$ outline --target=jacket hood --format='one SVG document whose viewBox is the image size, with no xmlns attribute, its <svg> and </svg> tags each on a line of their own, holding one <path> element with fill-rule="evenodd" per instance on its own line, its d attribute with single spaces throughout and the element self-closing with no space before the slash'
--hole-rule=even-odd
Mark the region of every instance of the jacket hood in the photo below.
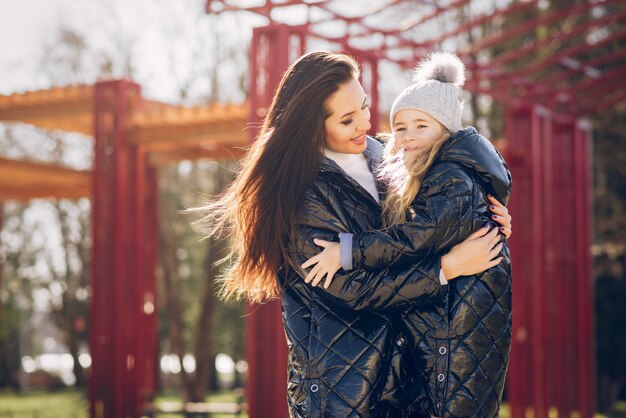
<svg viewBox="0 0 626 418">
<path fill-rule="evenodd" d="M 496 149 L 491 142 L 477 132 L 475 128 L 469 127 L 456 132 L 443 147 L 440 153 L 440 160 L 451 161 L 456 162 L 475 172 L 488 187 L 489 191 L 499 200 L 506 205 L 510 196 L 512 181 L 511 174 L 502 156 Z"/>
</svg>

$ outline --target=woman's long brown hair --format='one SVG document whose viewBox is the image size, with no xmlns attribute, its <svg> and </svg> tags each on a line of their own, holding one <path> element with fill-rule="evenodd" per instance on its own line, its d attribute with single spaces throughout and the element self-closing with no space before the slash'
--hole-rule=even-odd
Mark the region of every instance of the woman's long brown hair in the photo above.
<svg viewBox="0 0 626 418">
<path fill-rule="evenodd" d="M 305 194 L 316 176 L 322 159 L 325 136 L 324 124 L 329 114 L 326 104 L 327 99 L 343 85 L 359 75 L 357 63 L 347 55 L 322 52 L 314 52 L 303 56 L 287 69 L 277 89 L 259 134 L 241 164 L 240 169 L 233 183 L 216 199 L 204 206 L 193 210 L 204 214 L 201 222 L 205 222 L 207 235 L 227 238 L 230 243 L 230 252 L 227 258 L 231 263 L 222 280 L 221 296 L 226 299 L 246 298 L 250 302 L 262 302 L 279 296 L 280 288 L 277 278 L 277 269 L 290 262 L 287 251 L 289 236 Z"/>
</svg>

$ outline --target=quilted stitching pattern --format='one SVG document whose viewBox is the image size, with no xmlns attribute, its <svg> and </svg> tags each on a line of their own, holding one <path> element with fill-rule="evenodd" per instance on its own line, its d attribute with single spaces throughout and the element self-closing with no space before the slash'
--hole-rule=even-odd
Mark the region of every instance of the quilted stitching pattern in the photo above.
<svg viewBox="0 0 626 418">
<path fill-rule="evenodd" d="M 307 194 L 298 224 L 293 232 L 291 253 L 294 261 L 292 266 L 278 273 L 284 289 L 281 298 L 283 318 L 289 349 L 288 400 L 291 415 L 295 417 L 405 417 L 418 416 L 405 409 L 407 405 L 406 392 L 416 397 L 421 396 L 417 390 L 425 385 L 414 385 L 415 378 L 407 378 L 407 369 L 395 343 L 399 333 L 399 307 L 440 304 L 444 293 L 438 281 L 440 267 L 438 259 L 404 266 L 372 271 L 339 272 L 328 290 L 312 287 L 303 281 L 303 272 L 296 266 L 319 251 L 312 238 L 336 239 L 338 232 L 354 231 L 358 232 L 380 227 L 380 207 L 365 190 L 349 178 L 333 163 L 325 162 L 318 177 Z M 390 378 L 398 384 L 389 385 Z"/>
<path fill-rule="evenodd" d="M 498 415 L 509 358 L 511 339 L 511 295 L 510 256 L 506 245 L 502 254 L 504 258 L 501 264 L 480 275 L 455 279 L 447 287 L 448 292 L 442 305 L 410 307 L 402 315 L 408 334 L 416 375 L 428 383 L 429 411 L 432 415 L 447 417 L 492 417 Z M 489 221 L 486 199 L 487 192 L 499 191 L 499 200 L 506 202 L 510 191 L 510 173 L 502 158 L 486 139 L 479 136 L 473 128 L 468 128 L 450 139 L 423 180 L 423 185 L 408 214 L 409 223 L 355 235 L 353 241 L 353 265 L 371 268 L 379 268 L 390 263 L 408 263 L 439 250 L 450 248 Z M 424 406 L 415 404 L 415 411 L 424 411 Z"/>
</svg>

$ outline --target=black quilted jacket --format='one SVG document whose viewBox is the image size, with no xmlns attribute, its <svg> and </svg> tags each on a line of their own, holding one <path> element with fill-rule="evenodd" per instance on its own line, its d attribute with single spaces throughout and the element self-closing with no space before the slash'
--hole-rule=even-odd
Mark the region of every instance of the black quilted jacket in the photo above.
<svg viewBox="0 0 626 418">
<path fill-rule="evenodd" d="M 417 371 L 428 383 L 431 414 L 442 417 L 492 417 L 498 415 L 509 358 L 511 338 L 511 275 L 509 250 L 505 242 L 502 254 L 504 258 L 499 265 L 478 275 L 458 278 L 447 284 L 444 304 L 439 306 L 414 306 L 403 313 L 404 324 L 411 330 L 407 335 L 409 352 L 413 353 Z M 511 175 L 502 157 L 487 140 L 470 127 L 458 132 L 448 140 L 424 178 L 420 191 L 407 214 L 408 222 L 387 229 L 359 234 L 353 237 L 353 267 L 373 269 L 391 265 L 404 265 L 431 254 L 447 250 L 490 221 L 486 194 L 491 194 L 504 203 L 508 201 L 511 184 Z M 426 406 L 420 402 L 414 406 L 423 411 Z"/>
<path fill-rule="evenodd" d="M 375 271 L 357 270 L 338 272 L 328 290 L 304 283 L 305 273 L 295 266 L 280 271 L 279 276 L 283 287 L 281 298 L 283 319 L 289 348 L 288 401 L 291 417 L 401 417 L 410 415 L 406 412 L 407 402 L 425 396 L 425 387 L 414 384 L 414 375 L 403 375 L 409 368 L 403 361 L 403 347 L 395 342 L 402 341 L 400 314 L 409 306 L 429 306 L 442 303 L 446 291 L 439 283 L 440 257 L 434 256 L 418 262 Z M 381 227 L 381 207 L 368 192 L 329 159 L 325 159 L 313 184 L 306 194 L 297 226 L 293 231 L 291 251 L 296 263 L 301 263 L 321 250 L 312 242 L 315 237 L 336 241 L 338 232 L 362 232 Z M 383 147 L 374 140 L 368 137 L 368 148 L 365 154 L 371 167 L 377 167 Z"/>
</svg>

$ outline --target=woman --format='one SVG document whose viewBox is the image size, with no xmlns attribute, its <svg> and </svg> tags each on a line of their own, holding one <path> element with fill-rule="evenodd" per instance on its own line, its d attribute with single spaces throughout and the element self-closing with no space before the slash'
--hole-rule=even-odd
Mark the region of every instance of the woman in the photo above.
<svg viewBox="0 0 626 418">
<path fill-rule="evenodd" d="M 370 127 L 365 95 L 358 81 L 358 67 L 351 58 L 340 54 L 314 52 L 301 57 L 285 73 L 278 87 L 260 133 L 245 158 L 236 179 L 217 200 L 200 209 L 205 213 L 209 234 L 222 234 L 230 239 L 232 263 L 223 280 L 222 295 L 226 298 L 245 298 L 252 303 L 280 297 L 289 351 L 288 404 L 293 417 L 394 417 L 403 416 L 407 400 L 405 389 L 413 396 L 419 389 L 410 377 L 405 378 L 400 347 L 395 342 L 401 337 L 396 307 L 440 304 L 445 293 L 440 282 L 441 270 L 448 279 L 485 270 L 498 262 L 490 260 L 489 253 L 499 240 L 496 232 L 484 229 L 442 257 L 433 256 L 418 263 L 371 272 L 361 269 L 338 274 L 329 289 L 314 288 L 304 282 L 305 273 L 299 265 L 317 252 L 314 238 L 332 239 L 340 232 L 359 232 L 382 227 L 378 185 L 372 175 L 382 155 L 381 145 L 364 134 Z M 325 149 L 332 153 L 357 155 L 355 177 L 348 176 L 336 162 L 324 155 Z"/>
<path fill-rule="evenodd" d="M 472 128 L 462 129 L 460 89 L 464 81 L 464 65 L 458 57 L 445 53 L 435 53 L 420 63 L 416 75 L 416 82 L 401 93 L 393 104 L 390 117 L 393 133 L 387 147 L 389 151 L 381 171 L 390 191 L 383 207 L 388 229 L 370 231 L 343 239 L 345 270 L 353 267 L 374 269 L 398 263 L 405 263 L 448 248 L 459 242 L 495 215 L 489 213 L 487 201 L 494 199 L 489 192 L 505 203 L 510 195 L 511 175 L 502 157 L 489 142 Z M 508 248 L 504 242 L 494 249 L 502 253 L 504 261 L 484 272 L 456 280 L 447 287 L 448 296 L 444 305 L 431 307 L 415 306 L 403 314 L 403 320 L 411 331 L 408 335 L 409 347 L 420 367 L 418 371 L 428 383 L 430 405 L 420 405 L 421 411 L 428 407 L 433 415 L 444 417 L 497 417 L 501 403 L 511 343 L 511 274 Z M 319 240 L 325 250 L 302 266 L 307 267 L 319 260 L 307 278 L 315 284 L 327 273 L 327 284 L 342 260 L 340 245 Z"/>
</svg>

